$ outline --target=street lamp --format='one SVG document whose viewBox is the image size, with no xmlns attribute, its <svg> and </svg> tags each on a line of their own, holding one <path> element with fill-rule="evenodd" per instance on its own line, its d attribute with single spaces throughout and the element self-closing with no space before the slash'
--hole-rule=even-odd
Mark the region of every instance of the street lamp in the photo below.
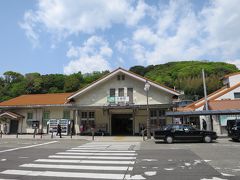
<svg viewBox="0 0 240 180">
<path fill-rule="evenodd" d="M 149 107 L 148 98 L 148 94 L 150 87 L 150 85 L 148 81 L 146 79 L 146 81 L 144 88 L 145 92 L 146 90 L 147 102 L 147 139 L 151 139 L 150 129 L 150 125 L 149 112 Z"/>
</svg>

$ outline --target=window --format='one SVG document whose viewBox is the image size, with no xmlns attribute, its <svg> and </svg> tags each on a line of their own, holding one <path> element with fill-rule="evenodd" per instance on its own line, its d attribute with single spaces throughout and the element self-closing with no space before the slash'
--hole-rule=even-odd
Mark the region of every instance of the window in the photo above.
<svg viewBox="0 0 240 180">
<path fill-rule="evenodd" d="M 240 92 L 235 92 L 234 95 L 235 100 L 236 99 L 240 98 Z"/>
<path fill-rule="evenodd" d="M 28 120 L 32 120 L 33 118 L 33 114 L 34 113 L 31 112 L 27 113 L 27 118 Z"/>
<path fill-rule="evenodd" d="M 150 110 L 150 114 L 151 118 L 153 117 L 157 117 L 157 110 Z"/>
<path fill-rule="evenodd" d="M 119 97 L 123 97 L 124 95 L 124 88 L 119 88 L 118 91 L 118 95 Z"/>
<path fill-rule="evenodd" d="M 115 90 L 116 89 L 112 88 L 110 90 L 110 97 L 115 97 Z"/>
<path fill-rule="evenodd" d="M 125 75 L 120 76 L 122 77 L 122 80 L 125 80 Z"/>
<path fill-rule="evenodd" d="M 95 112 L 89 112 L 89 119 L 94 119 L 95 117 Z"/>
<path fill-rule="evenodd" d="M 48 111 L 44 111 L 43 114 L 43 119 L 47 119 L 46 120 L 50 119 L 50 112 Z"/>
<path fill-rule="evenodd" d="M 63 110 L 63 119 L 70 119 L 70 111 L 69 110 L 65 110 L 64 112 Z"/>
<path fill-rule="evenodd" d="M 119 75 L 117 75 L 117 80 L 121 80 L 121 76 Z"/>
<path fill-rule="evenodd" d="M 87 119 L 87 112 L 81 112 L 81 118 L 83 119 Z"/>
</svg>

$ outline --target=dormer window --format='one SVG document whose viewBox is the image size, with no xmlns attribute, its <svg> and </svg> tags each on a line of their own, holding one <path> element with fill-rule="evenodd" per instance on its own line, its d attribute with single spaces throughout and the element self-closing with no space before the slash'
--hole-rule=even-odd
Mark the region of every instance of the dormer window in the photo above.
<svg viewBox="0 0 240 180">
<path fill-rule="evenodd" d="M 125 80 L 125 75 L 123 74 L 121 75 L 117 75 L 117 79 L 118 81 L 123 80 Z"/>
</svg>

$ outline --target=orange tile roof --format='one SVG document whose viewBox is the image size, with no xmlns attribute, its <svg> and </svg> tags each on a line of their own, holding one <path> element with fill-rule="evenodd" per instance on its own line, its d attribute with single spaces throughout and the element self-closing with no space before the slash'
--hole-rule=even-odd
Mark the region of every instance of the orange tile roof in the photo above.
<svg viewBox="0 0 240 180">
<path fill-rule="evenodd" d="M 218 90 L 208 95 L 208 101 L 214 100 L 231 91 L 234 89 L 235 89 L 240 86 L 240 83 L 237 84 L 233 86 L 228 88 L 229 87 L 225 86 Z M 183 109 L 182 111 L 185 111 L 190 110 L 188 109 L 194 110 L 204 105 L 205 103 L 204 98 L 201 98 L 200 100 L 193 102 L 195 103 L 190 104 Z M 187 110 L 185 110 L 186 108 Z"/>
<path fill-rule="evenodd" d="M 19 106 L 44 105 L 62 105 L 69 101 L 67 101 L 67 99 L 69 96 L 73 94 L 74 93 L 54 93 L 52 94 L 40 94 L 22 95 L 17 97 L 0 103 L 0 107 L 3 106 Z"/>
<path fill-rule="evenodd" d="M 240 99 L 237 99 L 233 100 L 221 100 L 209 101 L 208 106 L 209 104 L 209 110 L 231 110 L 236 109 L 240 110 Z"/>
</svg>

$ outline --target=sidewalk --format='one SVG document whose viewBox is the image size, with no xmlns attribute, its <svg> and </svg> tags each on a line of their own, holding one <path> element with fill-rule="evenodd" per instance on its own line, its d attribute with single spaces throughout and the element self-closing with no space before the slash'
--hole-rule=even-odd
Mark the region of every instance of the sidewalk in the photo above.
<svg viewBox="0 0 240 180">
<path fill-rule="evenodd" d="M 32 134 L 22 134 L 24 135 L 19 134 L 18 137 L 18 139 L 32 139 L 30 140 L 36 139 L 53 140 L 81 140 L 92 141 L 92 136 L 87 136 L 73 135 L 71 139 L 71 136 L 62 136 L 62 138 L 58 137 L 60 136 L 53 135 L 53 139 L 51 136 L 52 135 L 46 134 L 42 135 L 42 137 L 41 139 L 41 135 L 35 135 L 35 139 Z M 142 136 L 94 136 L 94 141 L 115 141 L 122 142 L 120 141 L 129 142 L 136 142 L 143 141 L 143 140 Z M 15 139 L 17 138 L 16 134 L 12 135 L 4 135 L 3 133 L 2 138 L 3 139 Z"/>
</svg>

